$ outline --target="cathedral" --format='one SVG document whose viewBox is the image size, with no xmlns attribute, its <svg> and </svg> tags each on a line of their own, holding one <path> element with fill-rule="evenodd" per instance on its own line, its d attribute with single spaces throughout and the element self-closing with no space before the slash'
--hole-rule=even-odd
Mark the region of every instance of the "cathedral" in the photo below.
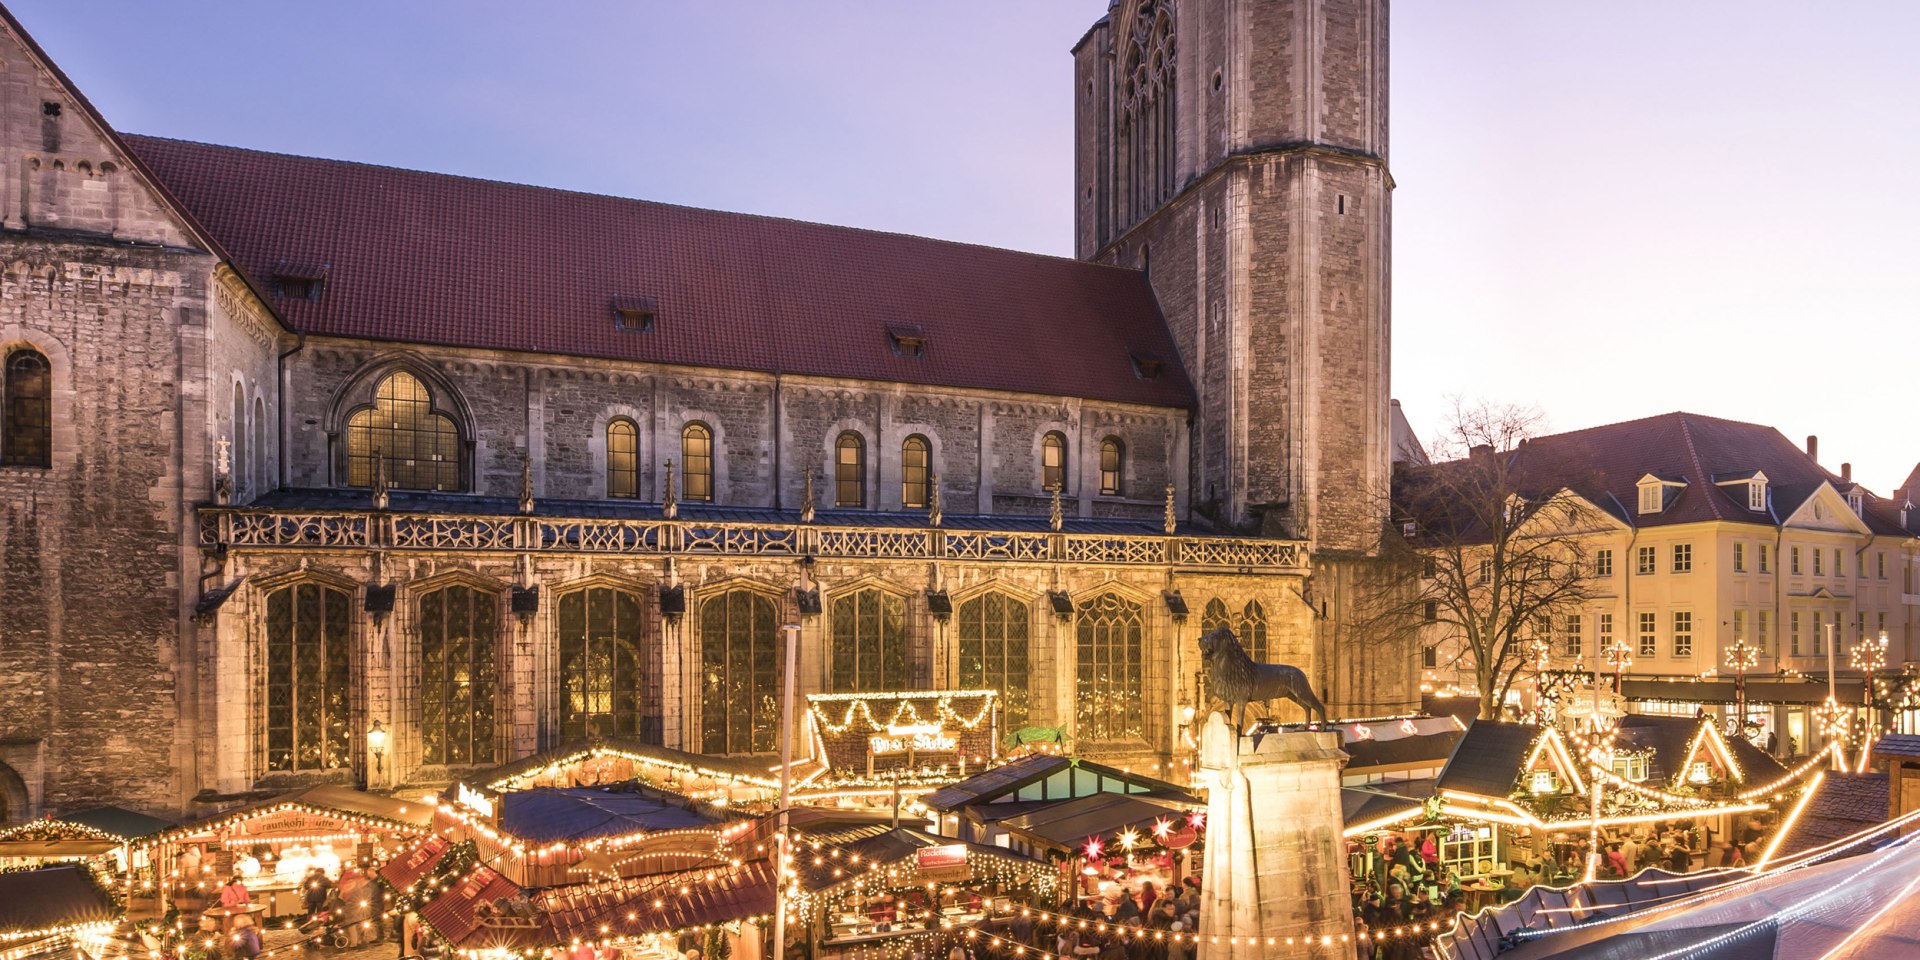
<svg viewBox="0 0 1920 960">
<path fill-rule="evenodd" d="M 1196 637 L 1231 625 L 1256 658 L 1300 665 L 1336 717 L 1394 715 L 1417 707 L 1416 653 L 1358 636 L 1349 616 L 1354 574 L 1381 537 L 1392 444 L 1388 395 L 1390 203 L 1386 0 L 1120 0 L 1074 46 L 1075 260 L 869 231 L 169 139 L 116 131 L 4 7 L 0 59 L 0 824 L 103 802 L 179 814 L 260 791 L 320 782 L 411 789 L 591 738 L 621 738 L 703 756 L 770 757 L 778 750 L 784 638 L 797 637 L 800 693 L 994 689 L 1003 730 L 1054 728 L 1082 755 L 1176 776 L 1205 690 Z"/>
</svg>

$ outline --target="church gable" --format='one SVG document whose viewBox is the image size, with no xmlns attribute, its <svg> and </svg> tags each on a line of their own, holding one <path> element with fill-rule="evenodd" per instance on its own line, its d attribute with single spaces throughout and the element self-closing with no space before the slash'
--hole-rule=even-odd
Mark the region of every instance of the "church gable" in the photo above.
<svg viewBox="0 0 1920 960">
<path fill-rule="evenodd" d="M 0 108 L 0 225 L 11 231 L 36 229 L 99 235 L 115 239 L 172 246 L 200 246 L 191 227 L 155 187 L 101 117 L 6 10 L 0 9 Z"/>
</svg>

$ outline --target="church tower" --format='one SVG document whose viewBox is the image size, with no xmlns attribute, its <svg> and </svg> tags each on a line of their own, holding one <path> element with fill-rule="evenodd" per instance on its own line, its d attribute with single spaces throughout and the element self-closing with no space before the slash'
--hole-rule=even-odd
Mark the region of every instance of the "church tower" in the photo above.
<svg viewBox="0 0 1920 960">
<path fill-rule="evenodd" d="M 1308 538 L 1317 556 L 1372 552 L 1382 528 L 1390 459 L 1388 376 L 1391 178 L 1387 166 L 1388 17 L 1386 0 L 1118 0 L 1075 48 L 1077 254 L 1082 258 L 1146 269 L 1200 398 L 1191 438 L 1189 494 L 1193 511 L 1219 525 Z"/>
</svg>

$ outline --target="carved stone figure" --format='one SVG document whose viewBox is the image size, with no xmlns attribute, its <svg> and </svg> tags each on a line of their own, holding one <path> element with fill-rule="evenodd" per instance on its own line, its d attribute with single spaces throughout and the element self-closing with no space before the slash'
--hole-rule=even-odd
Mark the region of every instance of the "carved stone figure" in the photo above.
<svg viewBox="0 0 1920 960">
<path fill-rule="evenodd" d="M 1213 696 L 1226 704 L 1233 712 L 1235 730 L 1244 729 L 1244 715 L 1247 704 L 1268 702 L 1275 699 L 1286 699 L 1298 704 L 1312 717 L 1316 715 L 1323 723 L 1327 719 L 1325 707 L 1313 690 L 1304 672 L 1291 665 L 1258 663 L 1252 660 L 1229 628 L 1219 627 L 1203 635 L 1199 641 L 1200 651 L 1210 677 L 1210 689 Z"/>
</svg>

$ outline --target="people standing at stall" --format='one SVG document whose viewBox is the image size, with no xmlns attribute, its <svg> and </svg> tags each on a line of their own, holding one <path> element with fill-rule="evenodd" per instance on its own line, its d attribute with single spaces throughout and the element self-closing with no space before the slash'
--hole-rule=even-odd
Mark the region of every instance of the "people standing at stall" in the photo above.
<svg viewBox="0 0 1920 960">
<path fill-rule="evenodd" d="M 228 883 L 221 890 L 218 903 L 220 907 L 229 910 L 244 909 L 251 905 L 251 895 L 244 883 L 240 874 L 236 873 L 230 876 Z"/>
</svg>

